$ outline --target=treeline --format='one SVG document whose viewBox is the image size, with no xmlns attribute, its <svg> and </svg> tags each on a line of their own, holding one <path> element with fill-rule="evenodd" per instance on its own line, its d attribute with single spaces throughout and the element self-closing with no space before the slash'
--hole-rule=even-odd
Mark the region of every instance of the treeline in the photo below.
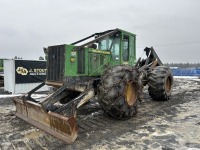
<svg viewBox="0 0 200 150">
<path fill-rule="evenodd" d="M 164 66 L 172 67 L 185 68 L 200 68 L 200 63 L 167 63 L 163 65 L 166 65 Z"/>
</svg>

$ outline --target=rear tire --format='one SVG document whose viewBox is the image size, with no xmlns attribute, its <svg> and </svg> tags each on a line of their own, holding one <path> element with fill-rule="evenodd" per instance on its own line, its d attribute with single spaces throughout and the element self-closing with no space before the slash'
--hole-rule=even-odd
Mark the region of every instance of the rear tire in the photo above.
<svg viewBox="0 0 200 150">
<path fill-rule="evenodd" d="M 132 67 L 125 65 L 121 66 L 115 66 L 114 68 L 110 68 L 105 71 L 101 77 L 101 80 L 98 87 L 98 92 L 97 94 L 99 103 L 103 110 L 104 110 L 111 116 L 117 119 L 127 119 L 133 116 L 137 112 L 138 92 L 138 84 L 137 80 L 138 78 L 138 74 Z"/>
<path fill-rule="evenodd" d="M 150 95 L 152 99 L 161 101 L 166 100 L 168 100 L 171 96 L 173 84 L 173 76 L 171 71 L 170 68 L 169 68 L 165 66 L 157 66 L 150 74 L 149 79 L 148 86 L 149 84 L 148 92 L 149 90 L 149 95 Z"/>
</svg>

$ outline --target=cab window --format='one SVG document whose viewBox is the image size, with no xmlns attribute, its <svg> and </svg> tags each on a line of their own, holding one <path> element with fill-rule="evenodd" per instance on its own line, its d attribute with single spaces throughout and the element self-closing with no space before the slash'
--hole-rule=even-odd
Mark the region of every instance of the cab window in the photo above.
<svg viewBox="0 0 200 150">
<path fill-rule="evenodd" d="M 113 60 L 119 60 L 120 58 L 120 38 L 118 37 L 114 39 L 112 44 L 111 51 Z"/>
<path fill-rule="evenodd" d="M 129 59 L 129 37 L 128 36 L 124 36 L 123 41 L 123 55 L 122 53 L 123 57 L 123 61 L 128 61 Z"/>
<path fill-rule="evenodd" d="M 113 36 L 108 37 L 98 42 L 98 49 L 101 50 L 110 50 L 112 55 L 112 59 L 115 60 L 119 60 L 120 56 L 120 39 L 119 35 L 117 35 L 113 37 Z"/>
<path fill-rule="evenodd" d="M 99 41 L 98 45 L 98 49 L 101 50 L 109 50 L 110 46 L 112 42 L 112 39 L 108 37 L 104 39 L 100 41 Z"/>
</svg>

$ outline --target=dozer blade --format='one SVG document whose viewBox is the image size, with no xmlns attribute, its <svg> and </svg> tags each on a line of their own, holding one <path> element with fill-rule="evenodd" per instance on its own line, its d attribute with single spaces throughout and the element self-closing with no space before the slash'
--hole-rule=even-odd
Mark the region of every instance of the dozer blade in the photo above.
<svg viewBox="0 0 200 150">
<path fill-rule="evenodd" d="M 77 130 L 76 117 L 74 116 L 66 117 L 54 112 L 48 111 L 50 112 L 46 112 L 42 107 L 40 104 L 30 101 L 23 101 L 22 99 L 16 98 L 14 99 L 13 99 L 16 106 L 16 116 L 28 122 L 50 134 L 68 143 L 70 143 L 74 142 L 77 137 Z"/>
</svg>

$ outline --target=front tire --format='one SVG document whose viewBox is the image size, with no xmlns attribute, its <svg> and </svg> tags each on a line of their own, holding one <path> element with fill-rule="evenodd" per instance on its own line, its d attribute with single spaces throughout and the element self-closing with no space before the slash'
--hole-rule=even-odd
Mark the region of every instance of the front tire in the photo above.
<svg viewBox="0 0 200 150">
<path fill-rule="evenodd" d="M 137 80 L 138 78 L 138 74 L 132 67 L 125 65 L 121 66 L 116 66 L 112 68 L 107 69 L 101 77 L 101 80 L 98 87 L 98 99 L 99 103 L 103 110 L 104 110 L 111 116 L 117 119 L 127 119 L 133 116 L 137 111 L 138 93 L 138 89 L 139 89 Z"/>
</svg>

